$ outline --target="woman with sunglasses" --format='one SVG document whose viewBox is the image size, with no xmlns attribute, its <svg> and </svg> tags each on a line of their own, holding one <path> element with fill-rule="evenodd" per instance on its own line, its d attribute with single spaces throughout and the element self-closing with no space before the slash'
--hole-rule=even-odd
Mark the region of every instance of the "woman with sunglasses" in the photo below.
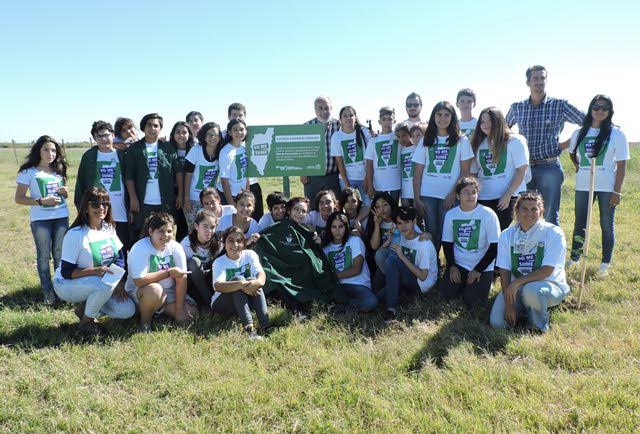
<svg viewBox="0 0 640 434">
<path fill-rule="evenodd" d="M 598 202 L 602 235 L 602 258 L 599 272 L 605 275 L 610 265 L 615 242 L 614 229 L 614 218 L 615 210 L 621 199 L 621 192 L 626 170 L 626 160 L 630 159 L 628 142 L 623 132 L 611 122 L 614 112 L 611 99 L 605 95 L 596 95 L 591 102 L 582 127 L 574 132 L 570 140 L 569 151 L 577 172 L 575 189 L 575 221 L 573 233 L 570 264 L 577 262 L 581 256 L 585 234 L 589 190 L 591 158 L 595 158 L 596 167 L 595 174 L 594 197 Z"/>
<path fill-rule="evenodd" d="M 493 327 L 500 328 L 512 327 L 526 318 L 528 329 L 546 332 L 549 327 L 549 315 L 548 308 L 560 304 L 568 294 L 570 289 L 566 281 L 564 264 L 566 251 L 566 243 L 564 235 L 560 227 L 542 220 L 544 213 L 543 199 L 539 193 L 527 192 L 521 194 L 516 201 L 515 208 L 517 224 L 512 225 L 501 233 L 498 242 L 498 250 L 495 266 L 499 268 L 502 291 L 497 295 L 490 313 L 490 322 Z"/>
<path fill-rule="evenodd" d="M 60 299 L 73 303 L 81 303 L 74 311 L 80 320 L 79 327 L 80 331 L 94 334 L 97 330 L 96 320 L 101 314 L 114 318 L 130 318 L 135 312 L 135 305 L 125 292 L 123 282 L 118 279 L 105 278 L 106 274 L 111 274 L 110 265 L 114 263 L 121 268 L 125 267 L 122 244 L 116 235 L 109 195 L 107 191 L 101 188 L 92 187 L 83 194 L 77 217 L 63 238 L 61 264 L 55 273 L 53 285 L 55 292 Z"/>
</svg>

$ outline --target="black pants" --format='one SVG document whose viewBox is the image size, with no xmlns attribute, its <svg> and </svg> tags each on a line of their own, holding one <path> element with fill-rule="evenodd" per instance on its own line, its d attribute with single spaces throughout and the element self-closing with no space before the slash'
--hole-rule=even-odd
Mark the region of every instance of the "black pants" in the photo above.
<svg viewBox="0 0 640 434">
<path fill-rule="evenodd" d="M 446 298 L 454 298 L 462 296 L 463 301 L 467 307 L 471 309 L 480 306 L 486 305 L 488 301 L 488 297 L 493 277 L 493 271 L 486 271 L 482 273 L 479 280 L 467 286 L 466 282 L 469 271 L 459 266 L 456 267 L 460 270 L 461 283 L 455 283 L 450 280 L 450 268 L 447 268 L 444 274 L 438 283 L 438 289 L 440 294 Z"/>
<path fill-rule="evenodd" d="M 513 222 L 515 205 L 517 197 L 511 197 L 509 205 L 506 209 L 502 210 L 497 210 L 499 199 L 491 200 L 478 200 L 479 204 L 486 206 L 490 208 L 497 214 L 499 221 L 501 231 L 507 228 Z"/>
</svg>

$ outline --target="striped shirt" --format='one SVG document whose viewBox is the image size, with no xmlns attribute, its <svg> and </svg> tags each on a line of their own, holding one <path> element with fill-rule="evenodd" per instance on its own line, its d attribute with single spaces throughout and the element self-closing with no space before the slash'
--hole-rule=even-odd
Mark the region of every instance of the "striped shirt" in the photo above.
<svg viewBox="0 0 640 434">
<path fill-rule="evenodd" d="M 333 118 L 330 118 L 327 123 L 325 142 L 326 142 L 326 175 L 333 174 L 338 172 L 337 165 L 335 158 L 331 156 L 331 137 L 335 132 L 339 130 L 340 126 L 339 121 Z M 309 125 L 314 124 L 321 124 L 317 117 L 313 119 L 305 123 L 305 124 Z"/>
<path fill-rule="evenodd" d="M 506 117 L 506 121 L 510 128 L 517 123 L 519 131 L 527 140 L 531 161 L 541 160 L 559 156 L 561 152 L 558 146 L 560 134 L 566 122 L 582 125 L 585 114 L 565 100 L 546 96 L 536 107 L 531 102 L 531 98 L 512 104 Z"/>
</svg>

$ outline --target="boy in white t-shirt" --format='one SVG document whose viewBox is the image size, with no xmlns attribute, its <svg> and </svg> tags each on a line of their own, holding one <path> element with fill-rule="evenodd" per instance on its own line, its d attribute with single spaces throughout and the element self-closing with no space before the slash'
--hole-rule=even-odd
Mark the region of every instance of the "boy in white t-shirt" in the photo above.
<svg viewBox="0 0 640 434">
<path fill-rule="evenodd" d="M 379 109 L 379 123 L 381 126 L 381 133 L 371 139 L 368 144 L 365 153 L 365 190 L 371 200 L 376 193 L 383 192 L 389 193 L 397 204 L 400 195 L 401 183 L 398 146 L 398 140 L 393 129 L 393 125 L 395 122 L 395 110 L 387 106 Z"/>
<path fill-rule="evenodd" d="M 386 285 L 376 294 L 379 300 L 386 302 L 385 324 L 395 320 L 398 297 L 400 291 L 426 293 L 435 284 L 438 273 L 437 258 L 435 249 L 431 240 L 421 240 L 418 232 L 415 231 L 417 213 L 414 208 L 400 206 L 396 218 L 397 227 L 400 232 L 399 240 L 392 242 L 394 238 L 390 236 L 382 247 L 389 247 L 393 252 L 386 257 L 383 271 Z"/>
<path fill-rule="evenodd" d="M 286 217 L 286 206 L 287 200 L 283 193 L 279 191 L 275 191 L 268 194 L 266 200 L 269 212 L 264 214 L 258 223 L 258 226 L 260 231 L 269 227 Z"/>
<path fill-rule="evenodd" d="M 471 140 L 477 124 L 477 119 L 472 114 L 472 110 L 476 104 L 476 96 L 473 90 L 468 88 L 459 90 L 456 100 L 456 105 L 460 112 L 460 131 L 464 134 Z"/>
<path fill-rule="evenodd" d="M 410 207 L 413 206 L 413 164 L 412 160 L 416 146 L 411 137 L 412 124 L 408 122 L 401 122 L 395 126 L 395 134 L 398 140 L 399 146 L 399 162 L 401 177 L 401 205 Z"/>
</svg>

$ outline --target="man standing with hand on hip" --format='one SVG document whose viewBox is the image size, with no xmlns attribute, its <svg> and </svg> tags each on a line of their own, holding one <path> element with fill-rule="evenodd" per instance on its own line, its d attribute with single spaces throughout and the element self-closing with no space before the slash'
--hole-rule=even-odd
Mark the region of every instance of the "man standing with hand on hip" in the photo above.
<svg viewBox="0 0 640 434">
<path fill-rule="evenodd" d="M 546 69 L 540 65 L 535 65 L 528 68 L 526 72 L 526 83 L 530 90 L 530 97 L 524 101 L 513 103 L 506 116 L 506 121 L 510 128 L 517 123 L 519 131 L 527 140 L 530 157 L 531 180 L 527 185 L 528 190 L 537 190 L 542 194 L 545 206 L 544 219 L 551 224 L 559 225 L 559 212 L 562 184 L 564 180 L 564 174 L 559 158 L 563 144 L 559 144 L 559 136 L 566 122 L 582 125 L 585 114 L 565 100 L 548 96 L 545 90 L 547 75 Z"/>
</svg>

